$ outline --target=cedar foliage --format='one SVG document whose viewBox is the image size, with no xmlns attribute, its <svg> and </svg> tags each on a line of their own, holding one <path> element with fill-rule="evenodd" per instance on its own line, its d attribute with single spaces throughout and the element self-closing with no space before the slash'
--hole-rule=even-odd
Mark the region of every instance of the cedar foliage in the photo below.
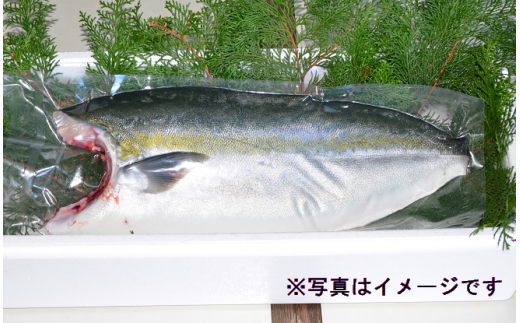
<svg viewBox="0 0 520 323">
<path fill-rule="evenodd" d="M 116 0 L 112 2 L 101 1 L 98 20 L 80 12 L 80 18 L 97 65 L 87 67 L 87 73 L 109 75 L 118 74 L 138 74 L 216 78 L 243 80 L 267 80 L 300 82 L 302 91 L 310 84 L 326 87 L 365 83 L 394 84 L 416 84 L 447 88 L 484 99 L 486 105 L 484 131 L 486 144 L 481 149 L 485 152 L 486 210 L 477 232 L 485 227 L 494 227 L 504 247 L 509 248 L 507 240 L 516 220 L 516 179 L 513 169 L 503 161 L 515 132 L 515 83 L 510 76 L 516 74 L 516 23 L 515 18 L 516 4 L 514 0 L 301 0 L 199 0 L 205 7 L 199 12 L 193 12 L 187 6 L 168 0 L 165 5 L 165 16 L 142 18 L 140 3 L 133 0 Z M 54 68 L 53 44 L 45 26 L 33 30 L 33 25 L 20 23 L 28 33 L 38 32 L 38 46 L 28 46 L 13 34 L 4 37 L 4 67 L 20 70 Z M 26 12 L 9 6 L 16 2 L 28 5 L 43 4 L 43 0 L 4 1 L 4 9 L 8 16 L 3 25 L 9 26 Z M 36 53 L 40 60 L 27 60 L 27 65 L 17 66 L 9 54 L 22 55 L 23 51 Z M 310 69 L 315 66 L 325 68 L 328 72 L 321 80 Z M 37 23 L 46 25 L 44 18 L 52 6 L 39 10 Z"/>
<path fill-rule="evenodd" d="M 4 73 L 17 71 L 28 72 L 35 70 L 46 74 L 50 74 L 58 64 L 56 49 L 53 38 L 48 37 L 48 30 L 50 21 L 46 18 L 56 5 L 48 4 L 48 0 L 4 0 L 4 4 L 3 8 L 5 17 L 4 22 L 3 51 L 3 65 Z"/>
<path fill-rule="evenodd" d="M 139 1 L 135 7 L 130 8 L 126 7 L 135 0 L 119 0 L 115 2 L 110 2 L 100 1 L 101 9 L 97 11 L 99 17 L 96 19 L 85 13 L 80 11 L 80 17 L 81 27 L 85 30 L 91 50 L 96 63 L 93 68 L 89 63 L 86 68 L 87 73 L 110 75 L 121 74 L 135 74 L 138 70 L 139 65 L 136 59 L 142 50 L 145 39 L 140 35 L 139 31 L 142 27 L 142 14 L 139 13 L 140 7 Z"/>
</svg>

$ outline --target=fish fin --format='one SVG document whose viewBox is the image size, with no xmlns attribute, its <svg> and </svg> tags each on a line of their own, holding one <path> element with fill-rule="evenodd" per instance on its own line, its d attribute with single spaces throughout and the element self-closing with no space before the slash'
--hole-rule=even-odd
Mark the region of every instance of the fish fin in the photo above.
<svg viewBox="0 0 520 323">
<path fill-rule="evenodd" d="M 199 164 L 210 158 L 206 155 L 192 152 L 173 152 L 156 156 L 150 157 L 123 167 L 122 171 L 127 174 L 131 174 L 140 178 L 146 179 L 146 188 L 143 190 L 147 193 L 159 193 L 168 190 L 187 174 L 188 172 Z"/>
</svg>

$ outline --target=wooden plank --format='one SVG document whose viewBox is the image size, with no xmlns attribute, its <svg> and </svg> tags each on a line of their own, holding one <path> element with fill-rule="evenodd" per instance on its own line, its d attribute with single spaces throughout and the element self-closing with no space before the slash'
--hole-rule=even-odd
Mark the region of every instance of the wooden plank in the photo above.
<svg viewBox="0 0 520 323">
<path fill-rule="evenodd" d="M 320 304 L 271 304 L 271 313 L 272 323 L 322 323 L 321 306 Z"/>
</svg>

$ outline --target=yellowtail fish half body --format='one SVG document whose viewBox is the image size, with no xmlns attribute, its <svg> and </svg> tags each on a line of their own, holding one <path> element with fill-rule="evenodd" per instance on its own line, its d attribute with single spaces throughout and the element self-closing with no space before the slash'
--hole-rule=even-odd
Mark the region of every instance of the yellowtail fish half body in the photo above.
<svg viewBox="0 0 520 323">
<path fill-rule="evenodd" d="M 127 92 L 92 100 L 54 113 L 54 119 L 60 134 L 68 144 L 99 152 L 106 163 L 105 174 L 98 188 L 76 203 L 61 208 L 39 231 L 46 234 L 131 234 L 291 232 L 334 231 L 360 227 L 389 215 L 434 192 L 456 177 L 466 175 L 470 158 L 468 139 L 453 137 L 429 123 L 400 111 L 347 101 L 317 101 L 308 96 L 255 93 L 216 88 L 180 87 Z"/>
</svg>

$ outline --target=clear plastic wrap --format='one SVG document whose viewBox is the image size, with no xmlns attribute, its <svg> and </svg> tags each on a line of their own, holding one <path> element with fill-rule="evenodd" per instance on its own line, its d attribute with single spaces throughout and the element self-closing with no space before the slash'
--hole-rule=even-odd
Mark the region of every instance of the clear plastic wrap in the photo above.
<svg viewBox="0 0 520 323">
<path fill-rule="evenodd" d="M 482 154 L 484 105 L 482 100 L 444 89 L 412 85 L 356 85 L 333 88 L 305 87 L 289 82 L 232 81 L 148 76 L 88 76 L 77 79 L 56 78 L 44 81 L 41 76 L 4 75 L 4 113 L 10 114 L 9 135 L 4 141 L 4 234 L 49 233 L 50 224 L 63 217 L 63 226 L 75 229 L 64 233 L 119 233 L 123 234 L 287 232 L 315 231 L 475 227 L 485 211 L 485 183 Z M 387 151 L 408 158 L 410 151 L 432 151 L 434 145 L 443 145 L 439 158 L 450 154 L 467 155 L 465 174 L 450 177 L 432 193 L 425 196 L 414 193 L 426 188 L 403 183 L 397 201 L 413 195 L 406 205 L 395 203 L 377 185 L 388 188 L 414 172 L 413 167 L 431 154 L 421 155 L 400 167 L 388 166 Z M 129 123 L 120 124 L 119 136 L 111 133 L 117 125 L 98 120 L 108 139 L 93 146 L 86 142 L 69 145 L 79 136 L 64 139 L 63 122 L 55 111 L 66 108 L 71 118 L 83 118 L 85 112 L 112 108 L 120 106 L 124 118 L 128 117 L 151 131 L 146 142 L 135 143 L 143 133 L 128 138 Z M 149 110 L 143 111 L 143 116 L 130 116 L 132 107 L 141 101 L 148 109 L 156 104 L 179 104 L 181 95 L 205 103 L 204 97 L 210 97 L 215 106 L 210 108 L 194 106 L 193 111 L 206 108 L 209 117 L 181 118 L 174 113 L 190 114 L 190 110 L 173 112 L 167 118 Z M 166 135 L 191 144 L 149 146 L 150 138 L 165 140 Z M 199 173 L 189 170 L 187 164 L 204 164 L 211 174 L 221 176 L 211 181 Z M 402 137 L 388 141 L 379 134 L 389 121 L 392 126 L 388 129 Z M 144 185 L 137 194 L 125 196 L 120 187 L 129 187 L 138 182 Z M 350 199 L 356 205 L 354 214 L 342 217 L 350 208 L 342 201 Z M 84 230 L 89 219 L 76 217 L 89 211 L 93 231 Z M 342 143 L 342 134 L 357 136 L 356 142 Z M 415 129 L 410 128 L 410 138 L 406 138 L 407 128 L 391 128 L 396 124 L 409 124 Z M 218 107 L 225 100 L 235 100 L 230 109 Z M 257 106 L 266 111 L 248 113 L 246 106 Z M 374 114 L 377 121 L 363 119 L 363 111 Z M 390 213 L 378 210 L 379 205 L 391 204 Z M 238 181 L 245 181 L 233 189 L 225 188 Z M 225 178 L 233 168 L 234 182 Z M 341 122 L 347 122 L 349 131 L 343 132 Z M 219 160 L 224 155 L 233 157 L 230 165 L 226 159 Z M 177 88 L 192 89 L 178 95 Z M 433 171 L 424 169 L 426 179 Z M 104 220 L 93 226 L 94 218 Z M 289 113 L 275 116 L 281 109 Z M 303 111 L 313 110 L 309 118 Z M 376 190 L 369 196 L 363 191 Z M 116 216 L 123 209 L 130 210 Z M 200 140 L 211 140 L 203 145 Z M 424 135 L 417 129 L 426 129 Z M 436 133 L 429 138 L 427 132 Z"/>
</svg>

